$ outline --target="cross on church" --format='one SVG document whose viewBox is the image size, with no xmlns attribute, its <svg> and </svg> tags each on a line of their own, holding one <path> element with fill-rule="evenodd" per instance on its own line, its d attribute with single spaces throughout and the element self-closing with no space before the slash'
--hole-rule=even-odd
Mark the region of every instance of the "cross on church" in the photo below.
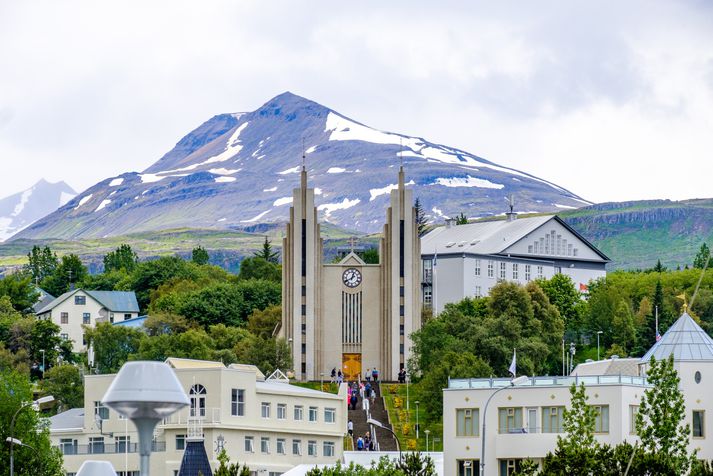
<svg viewBox="0 0 713 476">
<path fill-rule="evenodd" d="M 355 252 L 354 251 L 356 244 L 357 246 L 358 240 L 356 237 L 352 237 L 348 239 L 348 242 L 350 246 L 350 251 L 353 252 Z"/>
</svg>

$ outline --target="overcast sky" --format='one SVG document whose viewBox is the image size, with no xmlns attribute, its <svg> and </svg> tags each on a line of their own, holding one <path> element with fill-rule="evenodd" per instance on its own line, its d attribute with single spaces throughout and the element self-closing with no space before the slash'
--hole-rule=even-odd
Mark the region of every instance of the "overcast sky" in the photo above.
<svg viewBox="0 0 713 476">
<path fill-rule="evenodd" d="M 594 202 L 652 198 L 713 197 L 713 1 L 472 2 L 374 1 L 349 2 L 285 1 L 26 1 L 0 0 L 0 198 L 28 187 L 41 178 L 66 181 L 79 192 L 106 177 L 145 169 L 171 148 L 187 132 L 217 113 L 253 110 L 283 91 L 290 90 L 375 128 L 425 137 L 431 141 L 461 148 L 499 164 L 520 169 L 556 183 Z"/>
</svg>

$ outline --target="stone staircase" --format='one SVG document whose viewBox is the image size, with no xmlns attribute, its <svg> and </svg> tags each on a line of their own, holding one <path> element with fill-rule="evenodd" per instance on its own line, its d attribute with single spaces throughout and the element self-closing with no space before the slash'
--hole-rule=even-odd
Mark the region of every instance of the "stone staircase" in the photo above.
<svg viewBox="0 0 713 476">
<path fill-rule="evenodd" d="M 354 428 L 354 447 L 356 450 L 356 441 L 358 437 L 363 435 L 371 429 L 367 423 L 366 413 L 362 408 L 362 403 L 360 398 L 356 410 L 349 409 L 348 414 L 348 418 L 352 420 Z M 392 428 L 388 418 L 388 414 L 385 407 L 380 388 L 381 382 L 377 383 L 379 384 L 372 386 L 376 393 L 376 398 L 370 406 L 370 414 L 372 418 L 380 422 L 385 426 Z M 389 431 L 382 429 L 374 428 L 380 451 L 397 451 L 397 445 L 393 436 Z"/>
</svg>

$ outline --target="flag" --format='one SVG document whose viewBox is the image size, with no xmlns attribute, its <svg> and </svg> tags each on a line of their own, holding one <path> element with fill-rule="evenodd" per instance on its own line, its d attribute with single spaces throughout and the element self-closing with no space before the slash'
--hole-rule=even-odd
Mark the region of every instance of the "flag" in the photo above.
<svg viewBox="0 0 713 476">
<path fill-rule="evenodd" d="M 436 247 L 435 251 L 432 264 L 433 267 L 436 267 L 437 263 L 437 249 Z"/>
<path fill-rule="evenodd" d="M 508 370 L 509 370 L 509 373 L 512 374 L 513 378 L 517 377 L 516 376 L 516 349 L 514 349 L 514 351 L 512 361 Z"/>
<path fill-rule="evenodd" d="M 583 283 L 579 283 L 579 291 L 583 293 L 587 293 L 588 291 L 588 285 L 587 285 Z"/>
<path fill-rule="evenodd" d="M 661 339 L 661 335 L 658 329 L 657 328 L 656 335 L 656 342 L 657 342 Z"/>
</svg>

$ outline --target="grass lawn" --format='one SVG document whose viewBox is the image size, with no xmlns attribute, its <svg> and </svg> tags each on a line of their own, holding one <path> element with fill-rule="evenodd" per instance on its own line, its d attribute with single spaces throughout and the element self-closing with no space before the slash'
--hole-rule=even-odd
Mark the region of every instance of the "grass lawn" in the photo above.
<svg viewBox="0 0 713 476">
<path fill-rule="evenodd" d="M 442 421 L 435 423 L 428 423 L 424 421 L 424 410 L 420 407 L 418 418 L 420 426 L 419 437 L 417 442 L 415 429 L 417 420 L 416 411 L 417 407 L 415 402 L 420 398 L 415 389 L 414 385 L 409 385 L 409 411 L 406 410 L 407 390 L 407 384 L 382 384 L 382 392 L 391 423 L 403 450 L 408 449 L 426 451 L 426 435 L 425 430 L 429 430 L 428 441 L 429 451 L 443 451 L 443 426 Z"/>
<path fill-rule="evenodd" d="M 326 382 L 322 385 L 317 381 L 303 382 L 291 381 L 290 384 L 301 387 L 316 390 L 320 390 L 325 392 L 334 394 L 338 394 L 338 386 L 336 383 Z"/>
</svg>

